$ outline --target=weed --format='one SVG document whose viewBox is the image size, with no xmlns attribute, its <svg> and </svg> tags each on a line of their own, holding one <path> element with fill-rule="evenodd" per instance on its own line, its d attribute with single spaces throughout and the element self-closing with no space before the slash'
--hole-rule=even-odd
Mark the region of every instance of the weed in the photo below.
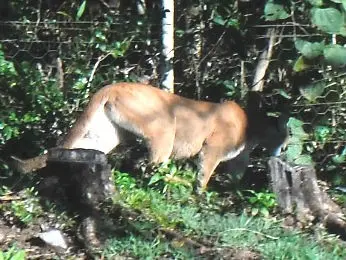
<svg viewBox="0 0 346 260">
<path fill-rule="evenodd" d="M 26 254 L 24 250 L 19 249 L 15 246 L 13 246 L 6 251 L 1 251 L 0 249 L 0 260 L 22 260 L 26 259 Z"/>
<path fill-rule="evenodd" d="M 109 240 L 104 252 L 105 257 L 111 257 L 115 255 L 131 256 L 142 259 L 193 259 L 199 257 L 185 245 L 164 239 L 157 230 L 166 229 L 174 230 L 186 237 L 199 240 L 207 241 L 217 248 L 249 248 L 258 251 L 264 259 L 346 259 L 346 249 L 340 246 L 336 239 L 331 239 L 327 246 L 323 244 L 326 238 L 322 237 L 317 238 L 308 234 L 287 231 L 281 228 L 281 222 L 270 218 L 264 218 L 260 216 L 267 216 L 276 206 L 275 196 L 268 192 L 257 192 L 250 191 L 251 196 L 243 196 L 256 211 L 251 211 L 250 217 L 246 212 L 240 215 L 229 213 L 221 213 L 216 204 L 220 202 L 220 198 L 216 192 L 207 192 L 202 202 L 195 199 L 191 189 L 183 182 L 171 183 L 164 179 L 165 174 L 182 177 L 187 172 L 180 172 L 179 167 L 169 164 L 158 172 L 154 173 L 149 187 L 138 185 L 134 179 L 127 174 L 119 173 L 115 176 L 115 182 L 120 191 L 116 201 L 129 208 L 138 210 L 142 213 L 140 219 L 131 219 L 127 236 Z"/>
<path fill-rule="evenodd" d="M 269 217 L 270 213 L 277 205 L 276 198 L 275 194 L 268 191 L 260 192 L 256 192 L 252 190 L 245 190 L 251 194 L 252 195 L 247 197 L 249 204 L 250 202 L 251 208 L 251 215 L 253 216 L 260 215 L 264 217 Z"/>
<path fill-rule="evenodd" d="M 128 256 L 135 257 L 139 259 L 146 259 L 150 260 L 155 259 L 193 259 L 193 253 L 187 249 L 178 246 L 172 245 L 166 241 L 162 241 L 158 238 L 153 239 L 151 241 L 139 236 L 130 235 L 130 236 L 123 238 L 119 239 L 115 239 L 109 240 L 105 250 L 103 254 L 106 259 L 111 259 L 116 256 Z"/>
<path fill-rule="evenodd" d="M 13 218 L 18 221 L 25 225 L 29 224 L 32 221 L 43 213 L 42 207 L 41 207 L 37 193 L 32 186 L 31 188 L 27 188 L 23 190 L 17 195 L 13 199 L 9 199 L 9 203 L 5 203 L 0 206 L 0 208 L 10 220 Z M 13 193 L 6 187 L 2 187 L 1 195 L 11 197 Z"/>
</svg>

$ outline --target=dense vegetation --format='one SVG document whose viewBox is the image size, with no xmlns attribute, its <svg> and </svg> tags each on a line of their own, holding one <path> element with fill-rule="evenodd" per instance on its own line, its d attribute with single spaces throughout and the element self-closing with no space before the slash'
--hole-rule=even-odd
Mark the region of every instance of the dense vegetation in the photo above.
<svg viewBox="0 0 346 260">
<path fill-rule="evenodd" d="M 265 78 L 264 93 L 273 112 L 281 111 L 282 98 L 289 104 L 290 118 L 289 124 L 291 137 L 285 156 L 288 161 L 315 166 L 320 177 L 333 187 L 345 185 L 346 148 L 345 113 L 345 79 L 346 51 L 345 46 L 346 26 L 345 22 L 346 6 L 342 0 L 266 1 L 250 1 L 176 0 L 175 59 L 175 92 L 187 97 L 216 101 L 232 99 L 245 106 L 247 92 L 252 86 L 260 55 L 268 46 L 271 32 L 276 37 Z M 7 196 L 17 194 L 20 200 L 10 200 L 0 205 L 1 217 L 13 225 L 24 227 L 37 224 L 39 218 L 47 218 L 50 213 L 42 209 L 35 191 L 37 177 L 20 176 L 11 171 L 6 163 L 12 154 L 24 158 L 36 155 L 55 145 L 83 108 L 91 94 L 104 85 L 119 81 L 140 81 L 146 78 L 155 85 L 160 85 L 161 20 L 162 12 L 159 0 L 146 1 L 145 14 L 139 13 L 135 1 L 117 1 L 89 0 L 83 1 L 61 0 L 55 1 L 7 0 L 0 2 L 0 165 L 4 186 L 0 188 L 1 202 Z M 172 183 L 165 181 L 164 174 L 177 175 L 190 182 L 195 178 L 194 170 L 175 162 L 157 169 L 152 173 L 133 177 L 118 170 L 118 162 L 114 162 L 114 176 L 119 192 L 115 199 L 125 207 L 138 210 L 143 213 L 132 222 L 123 224 L 128 228 L 123 236 L 110 239 L 102 254 L 109 257 L 119 255 L 151 259 L 169 258 L 186 259 L 204 255 L 203 246 L 198 253 L 185 241 L 164 239 L 168 230 L 176 230 L 204 246 L 208 245 L 217 251 L 207 250 L 210 256 L 234 255 L 229 248 L 247 249 L 267 259 L 330 259 L 345 258 L 346 252 L 337 240 L 326 235 L 323 230 L 308 228 L 310 234 L 283 230 L 280 226 L 280 217 L 276 216 L 275 199 L 265 182 L 265 154 L 255 150 L 253 164 L 240 186 L 219 189 L 227 175 L 216 181 L 202 202 L 195 198 L 189 185 L 185 183 Z M 4 251 L 0 258 L 11 259 L 12 254 L 22 255 L 22 251 L 14 246 L 8 251 L 9 244 L 2 244 L 0 235 L 0 245 Z M 60 212 L 57 220 L 66 223 L 61 227 L 69 230 L 74 222 Z M 345 199 L 339 194 L 331 189 L 340 203 Z"/>
</svg>

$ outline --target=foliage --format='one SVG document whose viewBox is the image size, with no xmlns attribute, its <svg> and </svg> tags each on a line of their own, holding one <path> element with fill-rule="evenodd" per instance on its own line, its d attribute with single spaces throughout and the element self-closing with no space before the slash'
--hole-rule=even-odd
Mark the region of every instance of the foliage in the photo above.
<svg viewBox="0 0 346 260">
<path fill-rule="evenodd" d="M 290 118 L 288 124 L 289 130 L 290 128 L 291 135 L 287 149 L 286 153 L 287 159 L 289 162 L 293 162 L 297 164 L 309 165 L 313 164 L 312 159 L 310 155 L 304 152 L 304 140 L 307 140 L 309 136 L 308 135 L 305 131 L 303 127 L 303 123 L 302 121 L 295 118 Z"/>
<path fill-rule="evenodd" d="M 77 15 L 76 16 L 76 20 L 79 20 L 82 16 L 85 11 L 86 6 L 87 2 L 88 1 L 84 0 L 78 9 Z"/>
<path fill-rule="evenodd" d="M 0 40 L 5 43 L 0 46 L 0 82 L 2 86 L 9 86 L 1 89 L 0 116 L 0 145 L 5 145 L 9 142 L 25 142 L 34 145 L 17 147 L 10 147 L 12 153 L 27 154 L 36 154 L 47 148 L 55 145 L 59 136 L 69 128 L 75 117 L 75 111 L 84 106 L 91 92 L 103 85 L 118 80 L 133 80 L 133 75 L 129 76 L 128 69 L 133 63 L 143 63 L 143 55 L 131 55 L 131 65 L 125 57 L 129 49 L 136 50 L 141 47 L 146 48 L 157 48 L 149 43 L 143 45 L 141 39 L 145 41 L 148 37 L 145 27 L 148 20 L 144 17 L 139 18 L 138 23 L 129 24 L 116 28 L 122 18 L 118 16 L 108 15 L 93 17 L 94 13 L 90 12 L 94 7 L 91 1 L 82 1 L 79 5 L 72 1 L 65 1 L 59 5 L 52 2 L 42 4 L 40 11 L 42 19 L 37 20 L 37 11 L 25 0 L 9 3 L 7 7 L 13 16 L 18 15 L 18 26 L 8 23 L 2 23 L 5 33 Z M 15 38 L 19 39 L 17 47 L 5 40 Z M 95 23 L 86 21 L 90 21 L 95 17 Z M 143 69 L 139 74 L 144 74 Z"/>
<path fill-rule="evenodd" d="M 22 260 L 26 259 L 26 254 L 24 250 L 19 249 L 15 246 L 13 246 L 6 251 L 5 252 L 0 250 L 0 260 Z"/>
<path fill-rule="evenodd" d="M 0 205 L 0 209 L 6 217 L 11 222 L 18 222 L 22 224 L 27 225 L 43 214 L 43 210 L 40 204 L 40 201 L 34 188 L 28 188 L 21 191 L 21 196 L 17 199 L 12 200 L 8 203 L 4 203 Z M 3 186 L 1 190 L 1 195 L 6 197 L 7 196 L 11 196 L 12 193 L 7 187 Z"/>
<path fill-rule="evenodd" d="M 252 196 L 248 196 L 248 202 L 250 203 L 251 207 L 251 215 L 253 216 L 260 215 L 264 217 L 269 217 L 270 214 L 277 205 L 276 198 L 275 194 L 271 192 L 267 191 L 262 192 L 258 192 L 251 190 L 247 190 L 251 195 Z"/>
<path fill-rule="evenodd" d="M 195 172 L 190 169 L 188 169 L 186 163 L 185 165 L 179 164 L 173 161 L 168 161 L 160 166 L 155 173 L 150 179 L 148 185 L 156 187 L 156 188 L 161 187 L 162 189 L 162 193 L 167 195 L 175 191 L 173 194 L 178 193 L 182 195 L 175 198 L 177 199 L 182 199 L 183 194 L 188 194 L 192 192 L 192 187 L 195 180 Z"/>
<path fill-rule="evenodd" d="M 334 67 L 344 67 L 346 64 L 345 60 L 346 50 L 343 46 L 335 43 L 329 44 L 325 44 L 324 41 L 326 38 L 325 36 L 322 42 L 312 42 L 299 39 L 295 40 L 295 46 L 302 56 L 297 59 L 294 67 L 295 71 L 302 71 L 310 67 L 309 65 L 309 61 L 322 57 L 326 64 L 332 65 Z M 346 26 L 344 18 L 346 12 L 343 4 L 340 2 L 331 3 L 319 1 L 309 1 L 312 6 L 310 10 L 310 14 L 311 24 L 328 34 L 333 34 L 345 36 L 345 30 Z M 268 1 L 265 8 L 269 8 L 272 4 L 272 1 Z M 280 15 L 283 11 L 283 7 L 280 7 Z M 279 17 L 274 16 L 275 20 L 281 19 Z M 294 11 L 298 11 L 301 7 L 297 7 Z"/>
<path fill-rule="evenodd" d="M 149 241 L 137 236 L 131 235 L 121 239 L 113 239 L 109 241 L 104 252 L 103 251 L 103 256 L 108 259 L 120 255 L 128 255 L 142 259 L 162 259 L 162 256 L 177 259 L 193 259 L 193 253 L 186 249 L 182 247 L 172 245 L 168 243 L 157 238 L 151 241 Z"/>
<path fill-rule="evenodd" d="M 286 153 L 288 161 L 299 164 L 315 165 L 326 175 L 335 170 L 341 183 L 346 161 L 345 106 L 344 68 L 346 64 L 345 37 L 345 1 L 332 0 L 276 1 L 220 1 L 204 0 L 200 1 L 177 1 L 175 66 L 177 90 L 181 95 L 216 101 L 226 98 L 242 103 L 246 92 L 252 85 L 253 74 L 260 54 L 268 44 L 267 28 L 281 28 L 276 32 L 277 40 L 265 77 L 265 94 L 284 93 L 292 99 L 291 119 L 288 124 L 291 136 Z M 128 1 L 121 1 L 121 8 L 104 6 L 111 1 L 41 1 L 19 0 L 3 2 L 9 11 L 0 15 L 2 34 L 0 38 L 0 142 L 1 160 L 15 153 L 28 157 L 56 145 L 58 137 L 65 133 L 87 102 L 90 95 L 102 86 L 115 81 L 138 81 L 141 76 L 150 75 L 156 84 L 160 70 L 160 22 L 162 11 L 155 1 L 146 1 L 148 8 L 146 15 L 138 15 Z M 119 194 L 113 199 L 129 209 L 136 209 L 144 214 L 132 221 L 135 232 L 130 228 L 125 236 L 110 241 L 104 255 L 111 256 L 122 254 L 139 257 L 165 258 L 193 258 L 195 254 L 178 242 L 170 243 L 161 236 L 144 237 L 140 231 L 150 232 L 163 227 L 175 229 L 192 238 L 206 238 L 221 247 L 233 246 L 256 248 L 264 258 L 293 259 L 343 259 L 346 253 L 334 239 L 320 235 L 315 236 L 284 231 L 272 218 L 261 219 L 276 208 L 272 193 L 251 191 L 244 204 L 251 206 L 254 217 L 243 214 L 239 216 L 228 211 L 233 210 L 217 192 L 207 192 L 202 200 L 193 195 L 192 184 L 196 174 L 190 169 L 173 161 L 158 168 L 149 179 L 142 181 L 149 186 L 139 185 L 140 180 L 120 171 L 113 171 Z M 16 219 L 27 225 L 42 213 L 38 206 L 34 190 L 24 188 L 23 197 L 0 206 L 10 219 Z M 1 161 L 0 169 L 6 169 Z"/>
<path fill-rule="evenodd" d="M 186 196 L 182 196 L 179 189 L 171 189 L 171 196 L 162 193 L 162 186 L 148 187 L 144 184 L 140 185 L 126 173 L 115 173 L 115 182 L 121 195 L 115 197 L 115 201 L 130 209 L 140 210 L 141 214 L 136 218 L 131 218 L 126 236 L 118 237 L 109 239 L 103 255 L 107 258 L 117 255 L 153 259 L 159 259 L 164 256 L 176 259 L 184 259 L 197 257 L 185 242 L 178 239 L 167 240 L 159 233 L 155 235 L 155 230 L 169 229 L 189 238 L 204 241 L 208 239 L 210 243 L 214 243 L 219 249 L 228 247 L 245 248 L 251 248 L 259 252 L 264 259 L 270 259 L 274 256 L 278 259 L 321 259 L 325 258 L 342 259 L 346 256 L 346 251 L 339 243 L 333 244 L 336 238 L 326 237 L 322 234 L 311 238 L 310 235 L 287 231 L 280 227 L 281 222 L 271 218 L 252 217 L 244 213 L 240 215 L 222 211 L 225 203 L 222 198 L 216 197 L 211 201 L 197 199 L 188 190 Z M 275 200 L 273 194 L 268 192 L 257 192 L 250 191 L 252 195 L 247 198 L 254 208 L 265 208 L 270 212 L 275 206 Z M 175 199 L 178 196 L 188 198 L 184 201 Z M 260 210 L 256 216 L 262 216 L 260 211 L 266 215 L 265 210 Z M 325 247 L 321 245 L 329 244 Z"/>
<path fill-rule="evenodd" d="M 264 16 L 267 21 L 273 21 L 285 19 L 289 17 L 289 13 L 287 12 L 285 7 L 281 4 L 275 2 L 278 2 L 274 0 L 268 0 L 266 3 L 264 10 Z"/>
<path fill-rule="evenodd" d="M 18 119 L 15 112 L 11 109 L 0 111 L 0 144 L 4 144 L 4 143 L 12 138 L 17 137 L 19 134 Z M 2 47 L 0 44 L 0 78 L 1 76 L 0 84 L 6 84 L 10 88 L 15 88 L 17 83 L 16 84 L 16 80 L 18 75 L 15 69 L 13 62 L 6 60 L 4 52 L 2 51 Z"/>
</svg>

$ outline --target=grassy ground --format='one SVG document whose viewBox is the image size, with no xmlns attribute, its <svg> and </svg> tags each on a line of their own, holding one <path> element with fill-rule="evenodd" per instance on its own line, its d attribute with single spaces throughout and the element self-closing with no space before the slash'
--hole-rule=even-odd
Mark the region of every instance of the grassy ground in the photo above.
<svg viewBox="0 0 346 260">
<path fill-rule="evenodd" d="M 117 192 L 113 199 L 114 204 L 121 206 L 123 214 L 116 220 L 116 231 L 108 233 L 104 247 L 98 252 L 98 256 L 108 259 L 315 259 L 346 259 L 346 248 L 344 243 L 335 237 L 327 234 L 323 229 L 315 226 L 301 230 L 290 228 L 284 228 L 279 215 L 275 215 L 275 201 L 272 194 L 265 192 L 247 192 L 241 191 L 232 196 L 222 193 L 208 192 L 201 197 L 196 197 L 191 189 L 195 175 L 193 171 L 172 163 L 158 169 L 155 174 L 147 178 L 133 178 L 129 174 L 113 171 Z M 75 219 L 51 203 L 42 202 L 33 188 L 29 188 L 13 193 L 11 189 L 3 187 L 0 192 L 1 199 L 0 214 L 0 234 L 7 234 L 0 238 L 0 259 L 83 259 L 91 256 L 75 241 Z M 56 227 L 65 233 L 71 246 L 69 250 L 62 252 L 52 249 L 37 241 L 35 237 L 43 224 Z"/>
</svg>

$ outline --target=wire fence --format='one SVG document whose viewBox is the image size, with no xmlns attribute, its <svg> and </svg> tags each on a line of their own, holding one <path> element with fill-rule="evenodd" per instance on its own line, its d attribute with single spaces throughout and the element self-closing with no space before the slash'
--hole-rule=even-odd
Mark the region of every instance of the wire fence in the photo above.
<svg viewBox="0 0 346 260">
<path fill-rule="evenodd" d="M 198 31 L 190 35 L 176 36 L 175 59 L 176 88 L 178 92 L 190 97 L 196 97 L 196 86 L 202 87 L 202 98 L 219 101 L 225 94 L 241 102 L 241 89 L 250 87 L 259 54 L 267 47 L 269 37 L 265 32 L 271 28 L 276 28 L 276 41 L 265 81 L 265 88 L 270 89 L 271 95 L 282 95 L 281 90 L 291 97 L 291 116 L 302 121 L 305 137 L 299 140 L 305 153 L 310 153 L 319 170 L 326 171 L 346 168 L 346 164 L 343 159 L 346 155 L 346 88 L 345 84 L 346 74 L 343 70 L 333 70 L 329 67 L 313 64 L 314 74 L 302 74 L 292 72 L 294 62 L 291 57 L 297 57 L 294 41 L 297 38 L 312 38 L 320 35 L 310 25 L 286 22 L 286 24 L 257 25 L 252 27 L 254 37 L 252 41 L 247 42 L 242 46 L 236 46 L 246 49 L 246 57 L 241 59 L 239 54 L 229 47 L 229 38 L 223 34 L 213 35 Z M 160 75 L 160 41 L 159 24 L 153 23 L 133 26 L 129 20 L 123 19 L 119 16 L 113 23 L 88 21 L 75 22 L 55 21 L 0 21 L 0 30 L 3 32 L 0 37 L 0 42 L 6 58 L 18 64 L 28 62 L 45 77 L 63 81 L 63 88 L 68 98 L 74 98 L 67 93 L 78 87 L 76 83 L 82 80 L 91 87 L 87 91 L 92 91 L 108 83 L 119 80 L 141 80 L 143 76 L 149 76 L 154 83 Z M 203 42 L 201 50 L 197 50 L 195 44 L 197 40 Z"/>
</svg>

